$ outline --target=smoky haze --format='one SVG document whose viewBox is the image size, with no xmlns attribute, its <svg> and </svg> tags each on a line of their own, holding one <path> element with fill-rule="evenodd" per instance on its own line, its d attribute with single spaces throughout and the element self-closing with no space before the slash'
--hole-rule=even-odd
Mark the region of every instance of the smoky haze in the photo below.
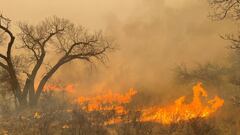
<svg viewBox="0 0 240 135">
<path fill-rule="evenodd" d="M 221 61 L 227 57 L 227 51 L 226 46 L 228 42 L 225 42 L 219 38 L 219 34 L 227 33 L 234 29 L 229 22 L 213 22 L 208 17 L 210 9 L 208 8 L 207 1 L 197 0 L 125 0 L 118 1 L 114 0 L 106 0 L 102 1 L 96 0 L 70 0 L 66 1 L 62 0 L 43 0 L 39 1 L 27 0 L 16 1 L 0 0 L 0 7 L 1 11 L 15 22 L 20 21 L 26 21 L 30 23 L 36 23 L 49 16 L 55 15 L 69 19 L 76 23 L 83 25 L 92 30 L 97 30 L 102 29 L 106 35 L 112 38 L 117 45 L 117 49 L 109 55 L 109 60 L 106 65 L 86 66 L 85 63 L 78 64 L 74 63 L 66 65 L 55 75 L 53 79 L 74 84 L 80 92 L 93 91 L 97 88 L 102 89 L 125 90 L 132 87 L 138 89 L 158 90 L 161 91 L 168 88 L 172 78 L 172 69 L 177 65 L 183 63 L 190 65 L 208 61 L 213 62 L 217 62 Z"/>
</svg>

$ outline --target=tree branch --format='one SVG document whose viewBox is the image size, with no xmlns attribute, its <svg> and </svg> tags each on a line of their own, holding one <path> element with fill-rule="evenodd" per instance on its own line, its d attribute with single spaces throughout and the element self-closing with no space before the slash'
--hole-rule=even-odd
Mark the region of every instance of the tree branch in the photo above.
<svg viewBox="0 0 240 135">
<path fill-rule="evenodd" d="M 0 61 L 0 66 L 6 70 L 8 71 L 9 70 L 7 65 L 6 65 L 1 62 Z"/>
</svg>

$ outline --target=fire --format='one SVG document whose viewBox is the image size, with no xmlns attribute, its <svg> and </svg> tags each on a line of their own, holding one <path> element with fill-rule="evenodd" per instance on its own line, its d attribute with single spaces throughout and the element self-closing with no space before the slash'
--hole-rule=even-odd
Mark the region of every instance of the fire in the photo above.
<svg viewBox="0 0 240 135">
<path fill-rule="evenodd" d="M 148 121 L 155 122 L 166 124 L 175 123 L 180 121 L 184 121 L 199 117 L 203 118 L 207 117 L 213 113 L 218 109 L 224 104 L 224 100 L 215 95 L 215 98 L 211 100 L 205 100 L 208 101 L 204 104 L 202 101 L 201 97 L 207 98 L 207 93 L 203 88 L 201 83 L 198 83 L 197 85 L 193 87 L 193 98 L 192 102 L 188 104 L 186 103 L 185 102 L 185 96 L 183 96 L 175 100 L 174 104 L 171 104 L 164 107 L 156 106 L 146 108 L 142 110 L 142 114 L 140 120 L 144 122 L 150 122 Z"/>
<path fill-rule="evenodd" d="M 217 96 L 209 100 L 206 90 L 202 87 L 202 83 L 197 83 L 193 88 L 193 99 L 191 103 L 186 103 L 185 101 L 186 97 L 184 96 L 178 98 L 174 103 L 164 106 L 157 106 L 159 105 L 148 107 L 146 106 L 140 109 L 136 110 L 140 112 L 141 114 L 139 118 L 139 122 L 155 122 L 163 124 L 167 124 L 176 123 L 180 121 L 186 121 L 191 119 L 200 117 L 204 118 L 208 117 L 219 109 L 224 104 L 224 100 Z M 94 111 L 113 111 L 117 114 L 115 118 L 106 121 L 107 124 L 112 124 L 122 122 L 120 115 L 127 114 L 129 110 L 125 108 L 126 104 L 130 103 L 132 99 L 137 93 L 134 89 L 130 89 L 127 93 L 123 94 L 118 93 L 114 93 L 111 91 L 106 92 L 100 95 L 89 97 L 79 96 L 73 101 L 78 104 L 85 110 L 89 112 Z M 52 85 L 48 85 L 44 90 L 50 90 L 55 89 L 55 91 L 59 91 L 64 89 L 68 92 L 73 94 L 74 89 L 73 85 L 68 85 L 64 88 L 60 88 Z"/>
<path fill-rule="evenodd" d="M 60 87 L 55 85 L 48 84 L 47 86 L 46 84 L 43 90 L 44 91 L 64 91 L 68 93 L 73 93 L 75 91 L 74 86 L 73 84 L 69 84 L 64 87 Z"/>
<path fill-rule="evenodd" d="M 114 93 L 110 91 L 102 95 L 95 96 L 91 97 L 84 97 L 82 96 L 77 98 L 77 103 L 81 105 L 85 104 L 86 106 L 87 107 L 83 109 L 85 109 L 88 111 L 105 110 L 113 110 L 118 114 L 122 114 L 126 113 L 126 109 L 124 108 L 124 104 L 126 104 L 130 102 L 133 96 L 137 93 L 134 89 L 130 89 L 126 94 Z"/>
</svg>

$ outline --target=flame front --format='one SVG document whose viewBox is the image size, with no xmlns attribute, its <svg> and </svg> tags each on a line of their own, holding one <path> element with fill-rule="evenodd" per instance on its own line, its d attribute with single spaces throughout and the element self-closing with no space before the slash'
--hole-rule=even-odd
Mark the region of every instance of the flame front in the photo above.
<svg viewBox="0 0 240 135">
<path fill-rule="evenodd" d="M 148 107 L 146 106 L 140 109 L 136 110 L 141 113 L 139 120 L 141 122 L 155 122 L 163 124 L 167 124 L 176 123 L 180 121 L 186 121 L 191 119 L 200 117 L 203 118 L 209 117 L 213 113 L 217 111 L 224 103 L 224 100 L 216 96 L 210 100 L 207 99 L 208 96 L 206 90 L 203 88 L 201 83 L 199 83 L 193 87 L 193 99 L 191 103 L 185 103 L 185 95 L 179 98 L 172 104 L 164 106 L 157 106 L 159 105 Z M 74 101 L 81 106 L 85 110 L 89 112 L 94 111 L 109 111 L 113 110 L 118 116 L 105 122 L 108 124 L 112 124 L 122 122 L 122 121 L 119 115 L 127 114 L 128 110 L 124 106 L 130 102 L 131 102 L 133 96 L 137 95 L 137 91 L 130 89 L 126 94 L 114 93 L 110 91 L 104 94 L 91 97 L 86 97 L 80 96 Z M 73 93 L 73 87 L 74 86 L 70 85 L 65 88 L 68 93 Z M 49 86 L 45 89 L 57 89 L 58 92 L 60 89 L 59 87 Z"/>
<path fill-rule="evenodd" d="M 124 104 L 126 104 L 130 102 L 133 96 L 138 92 L 134 91 L 136 90 L 130 89 L 126 94 L 114 93 L 110 91 L 105 94 L 92 97 L 84 97 L 82 96 L 77 98 L 77 103 L 81 105 L 83 104 L 87 104 L 86 105 L 84 109 L 88 111 L 103 110 L 113 110 L 118 114 L 123 114 L 127 112 L 125 108 L 124 109 Z"/>
<path fill-rule="evenodd" d="M 202 84 L 198 83 L 197 85 L 193 87 L 193 100 L 191 103 L 187 104 L 185 102 L 185 96 L 183 96 L 175 100 L 174 104 L 171 104 L 164 107 L 155 106 L 143 109 L 142 114 L 140 120 L 144 122 L 156 122 L 164 124 L 167 124 L 176 123 L 180 121 L 184 121 L 199 117 L 203 118 L 208 116 L 213 113 L 224 104 L 224 100 L 215 95 L 215 98 L 211 100 L 207 100 L 206 104 L 202 103 L 201 97 L 203 97 L 207 98 L 207 92 L 202 88 Z"/>
</svg>

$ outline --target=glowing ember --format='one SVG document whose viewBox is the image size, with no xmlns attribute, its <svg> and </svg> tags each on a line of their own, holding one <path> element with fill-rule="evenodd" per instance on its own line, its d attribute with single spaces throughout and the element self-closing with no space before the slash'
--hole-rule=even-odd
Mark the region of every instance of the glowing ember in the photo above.
<svg viewBox="0 0 240 135">
<path fill-rule="evenodd" d="M 181 121 L 185 121 L 191 119 L 199 117 L 203 117 L 201 118 L 207 117 L 214 112 L 223 105 L 224 101 L 224 100 L 215 95 L 215 98 L 211 100 L 207 100 L 207 102 L 205 105 L 201 100 L 202 95 L 203 97 L 207 98 L 207 92 L 202 88 L 202 84 L 198 83 L 197 85 L 193 87 L 193 94 L 194 92 L 193 100 L 191 103 L 187 104 L 183 101 L 185 101 L 185 96 L 183 96 L 177 99 L 174 104 L 163 107 L 156 106 L 148 108 L 146 108 L 142 110 L 142 114 L 140 120 L 144 122 L 150 121 L 153 122 L 158 122 L 163 124 L 167 124 L 174 123 Z"/>
</svg>

